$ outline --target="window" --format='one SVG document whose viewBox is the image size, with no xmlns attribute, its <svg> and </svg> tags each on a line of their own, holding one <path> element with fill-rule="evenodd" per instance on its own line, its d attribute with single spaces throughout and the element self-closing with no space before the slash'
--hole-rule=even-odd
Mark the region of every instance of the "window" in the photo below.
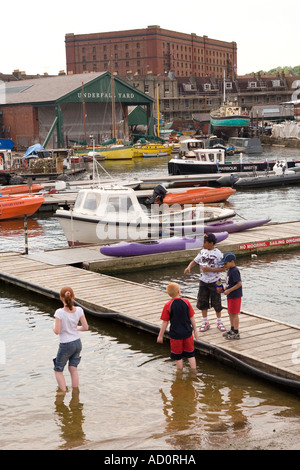
<svg viewBox="0 0 300 470">
<path fill-rule="evenodd" d="M 109 213 L 113 213 L 117 214 L 122 212 L 125 213 L 133 209 L 132 199 L 126 196 L 112 196 L 108 199 L 106 212 Z"/>
<path fill-rule="evenodd" d="M 100 194 L 88 193 L 86 197 L 84 202 L 83 209 L 94 211 L 96 210 L 100 202 L 101 196 Z"/>
</svg>

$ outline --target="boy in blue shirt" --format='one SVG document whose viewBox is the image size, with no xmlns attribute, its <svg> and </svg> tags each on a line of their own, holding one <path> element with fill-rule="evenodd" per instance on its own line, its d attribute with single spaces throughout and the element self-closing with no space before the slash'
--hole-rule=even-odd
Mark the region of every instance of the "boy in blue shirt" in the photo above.
<svg viewBox="0 0 300 470">
<path fill-rule="evenodd" d="M 235 263 L 236 257 L 233 252 L 228 252 L 224 254 L 222 260 L 217 264 L 224 266 L 227 270 L 227 275 L 226 284 L 223 292 L 227 297 L 227 304 L 230 321 L 231 329 L 227 332 L 222 335 L 229 340 L 235 340 L 240 339 L 239 330 L 239 315 L 241 308 L 241 301 L 243 293 L 242 290 L 242 282 L 240 272 Z"/>
</svg>

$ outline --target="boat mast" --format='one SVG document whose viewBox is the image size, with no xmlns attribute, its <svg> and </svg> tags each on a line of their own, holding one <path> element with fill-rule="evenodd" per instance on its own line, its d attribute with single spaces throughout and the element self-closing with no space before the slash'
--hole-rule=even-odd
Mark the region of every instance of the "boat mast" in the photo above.
<svg viewBox="0 0 300 470">
<path fill-rule="evenodd" d="M 112 73 L 111 76 L 111 84 L 112 102 L 112 138 L 115 139 L 116 137 L 116 131 L 115 112 L 115 95 L 114 78 Z"/>
<path fill-rule="evenodd" d="M 159 138 L 160 136 L 160 132 L 159 115 L 159 84 L 157 84 L 156 90 L 157 106 L 157 134 Z"/>
<path fill-rule="evenodd" d="M 84 141 L 85 145 L 87 144 L 86 129 L 86 111 L 85 107 L 84 92 L 84 84 L 82 81 L 82 96 L 83 112 L 84 129 Z"/>
<path fill-rule="evenodd" d="M 225 106 L 225 99 L 226 101 L 225 92 L 225 70 L 224 68 L 223 77 L 223 103 Z"/>
</svg>

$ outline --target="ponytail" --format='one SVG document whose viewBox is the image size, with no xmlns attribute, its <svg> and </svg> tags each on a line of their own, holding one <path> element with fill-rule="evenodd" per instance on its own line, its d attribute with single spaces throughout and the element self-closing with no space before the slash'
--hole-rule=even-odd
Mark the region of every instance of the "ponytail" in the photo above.
<svg viewBox="0 0 300 470">
<path fill-rule="evenodd" d="M 72 288 L 70 287 L 63 287 L 60 292 L 60 296 L 61 298 L 65 303 L 69 310 L 73 310 L 74 306 L 73 302 L 74 298 L 74 293 Z"/>
</svg>

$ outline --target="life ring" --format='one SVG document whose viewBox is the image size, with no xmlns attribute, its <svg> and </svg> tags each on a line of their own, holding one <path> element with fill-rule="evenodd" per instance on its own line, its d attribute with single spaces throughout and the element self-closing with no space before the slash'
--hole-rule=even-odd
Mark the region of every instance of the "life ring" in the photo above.
<svg viewBox="0 0 300 470">
<path fill-rule="evenodd" d="M 23 167 L 26 169 L 28 169 L 28 162 L 24 157 L 22 160 Z"/>
</svg>

